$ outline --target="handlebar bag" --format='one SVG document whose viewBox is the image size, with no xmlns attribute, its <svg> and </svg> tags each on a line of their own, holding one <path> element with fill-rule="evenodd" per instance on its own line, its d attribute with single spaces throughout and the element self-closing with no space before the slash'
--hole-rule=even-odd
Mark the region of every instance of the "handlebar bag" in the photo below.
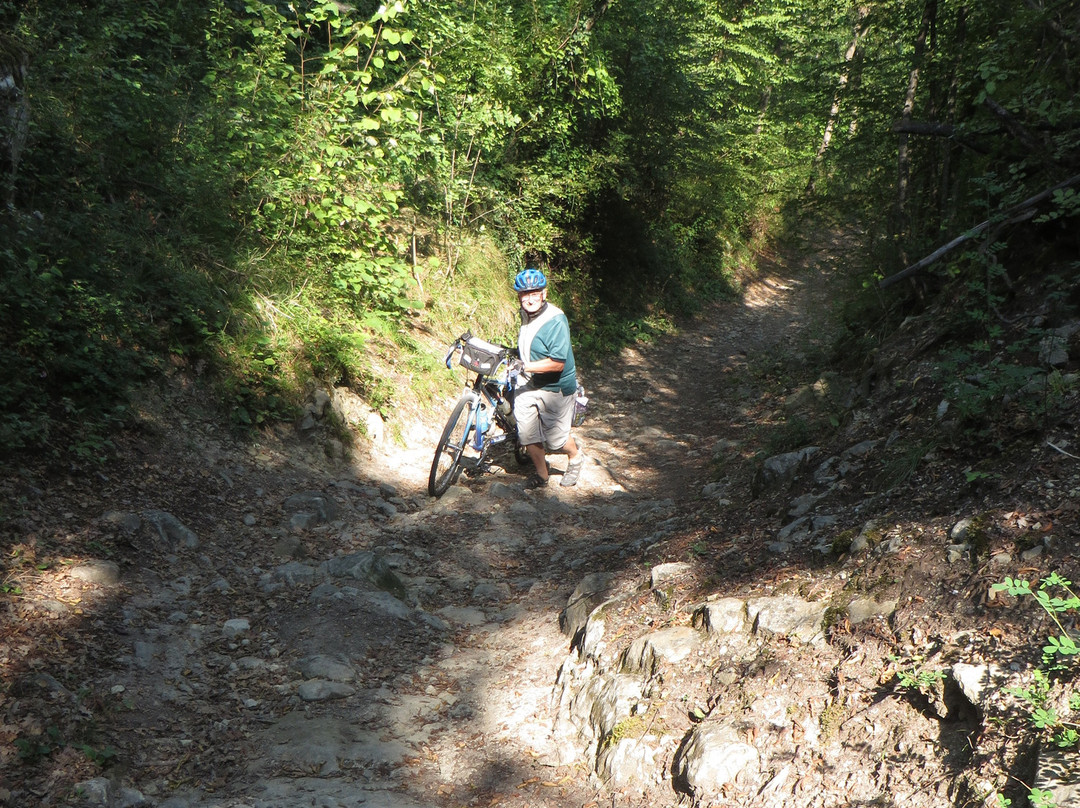
<svg viewBox="0 0 1080 808">
<path fill-rule="evenodd" d="M 473 372 L 488 375 L 494 371 L 506 356 L 506 350 L 501 347 L 475 337 L 470 337 L 462 346 L 459 362 L 462 366 Z"/>
</svg>

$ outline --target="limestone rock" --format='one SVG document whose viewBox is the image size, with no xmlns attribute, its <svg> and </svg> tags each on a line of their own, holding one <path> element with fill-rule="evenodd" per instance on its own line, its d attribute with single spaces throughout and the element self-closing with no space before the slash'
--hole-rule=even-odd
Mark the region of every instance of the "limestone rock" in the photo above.
<svg viewBox="0 0 1080 808">
<path fill-rule="evenodd" d="M 782 635 L 801 640 L 804 644 L 823 640 L 822 625 L 828 604 L 824 602 L 809 602 L 790 596 L 776 596 L 747 600 L 747 614 L 753 624 L 755 633 L 770 635 Z"/>
<path fill-rule="evenodd" d="M 643 635 L 634 640 L 621 657 L 620 670 L 625 673 L 640 673 L 648 677 L 653 675 L 664 665 L 674 665 L 683 660 L 701 646 L 701 635 L 694 629 L 688 626 L 674 626 Z"/>
<path fill-rule="evenodd" d="M 143 513 L 143 519 L 148 525 L 154 535 L 169 548 L 185 548 L 192 549 L 198 547 L 199 543 L 198 536 L 173 515 L 164 511 L 156 510 L 150 510 Z"/>
<path fill-rule="evenodd" d="M 742 741 L 732 726 L 718 723 L 705 723 L 694 728 L 675 761 L 676 781 L 696 799 L 706 801 L 711 796 L 719 795 L 721 789 L 744 771 L 756 773 L 760 763 L 759 755 L 755 748 Z"/>
<path fill-rule="evenodd" d="M 578 585 L 568 600 L 567 606 L 560 615 L 560 628 L 565 635 L 573 637 L 585 626 L 589 616 L 595 608 L 604 602 L 615 577 L 610 573 L 603 572 L 588 574 Z"/>
<path fill-rule="evenodd" d="M 726 635 L 746 632 L 748 627 L 746 602 L 737 598 L 722 598 L 707 603 L 699 609 L 694 618 L 695 625 L 704 628 L 709 635 Z"/>
<path fill-rule="evenodd" d="M 120 582 L 120 570 L 118 564 L 112 561 L 104 560 L 91 560 L 78 565 L 71 568 L 70 574 L 73 578 L 102 586 L 112 586 Z"/>
</svg>

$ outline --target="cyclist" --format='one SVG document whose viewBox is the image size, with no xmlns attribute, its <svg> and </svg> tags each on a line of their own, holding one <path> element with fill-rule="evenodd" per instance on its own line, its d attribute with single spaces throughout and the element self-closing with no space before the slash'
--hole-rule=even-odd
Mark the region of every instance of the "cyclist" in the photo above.
<svg viewBox="0 0 1080 808">
<path fill-rule="evenodd" d="M 561 480 L 561 486 L 574 486 L 578 481 L 585 457 L 571 433 L 576 387 L 576 371 L 567 318 L 559 308 L 547 301 L 547 278 L 540 269 L 526 268 L 516 275 L 513 287 L 518 295 L 521 319 L 518 346 L 524 385 L 519 381 L 514 400 L 514 410 L 520 442 L 524 446 L 535 468 L 525 483 L 526 490 L 546 486 L 550 475 L 545 451 L 564 451 L 568 456 L 568 466 Z"/>
</svg>

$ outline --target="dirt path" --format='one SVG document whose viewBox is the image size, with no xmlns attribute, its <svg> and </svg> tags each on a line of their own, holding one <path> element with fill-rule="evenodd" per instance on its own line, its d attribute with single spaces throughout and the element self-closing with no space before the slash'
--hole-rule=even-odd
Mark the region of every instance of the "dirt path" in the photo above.
<svg viewBox="0 0 1080 808">
<path fill-rule="evenodd" d="M 350 468 L 328 465 L 315 450 L 289 438 L 247 448 L 235 445 L 179 396 L 120 447 L 125 465 L 108 474 L 69 476 L 66 488 L 39 492 L 25 525 L 49 531 L 50 512 L 86 516 L 82 536 L 115 548 L 121 582 L 87 582 L 67 568 L 45 573 L 14 613 L 25 623 L 6 636 L 5 678 L 16 683 L 5 702 L 3 777 L 9 804 L 161 805 L 170 808 L 224 808 L 288 806 L 586 806 L 608 797 L 580 766 L 568 765 L 551 732 L 556 676 L 570 649 L 558 616 L 584 575 L 598 570 L 635 579 L 646 549 L 668 542 L 718 474 L 717 463 L 756 452 L 753 430 L 771 396 L 757 369 L 765 358 L 823 347 L 828 254 L 817 254 L 788 272 L 778 266 L 748 288 L 744 301 L 713 304 L 673 336 L 623 352 L 608 374 L 587 377 L 592 413 L 582 429 L 589 461 L 577 488 L 522 493 L 516 469 L 465 481 L 436 503 L 424 495 L 433 436 L 413 431 L 405 437 L 412 450 L 382 446 Z M 335 512 L 299 526 L 285 502 L 309 491 L 335 501 Z M 152 536 L 146 525 L 150 508 L 170 513 L 198 536 L 198 544 Z M 107 751 L 122 762 L 102 770 L 75 753 L 79 748 Z M 47 739 L 52 726 L 66 740 L 25 753 L 15 740 Z M 43 652 L 34 637 L 44 624 L 59 638 L 54 652 Z"/>
<path fill-rule="evenodd" d="M 800 255 L 794 250 L 781 261 L 762 258 L 763 274 L 747 286 L 741 300 L 712 303 L 669 336 L 626 349 L 603 369 L 582 372 L 590 400 L 590 417 L 579 432 L 588 447 L 592 471 L 571 495 L 600 497 L 617 493 L 660 499 L 695 499 L 712 472 L 711 463 L 718 441 L 725 441 L 722 450 L 736 448 L 750 437 L 747 431 L 760 420 L 760 409 L 771 391 L 764 389 L 760 367 L 785 362 L 797 364 L 810 353 L 827 351 L 834 328 L 831 321 L 830 274 L 840 262 L 839 246 Z M 427 474 L 433 440 L 427 425 L 408 434 L 410 449 L 396 450 L 377 460 L 381 471 L 402 488 L 420 493 Z M 551 461 L 560 469 L 561 458 Z"/>
<path fill-rule="evenodd" d="M 798 278 L 772 272 L 749 288 L 744 301 L 713 304 L 671 338 L 625 351 L 611 375 L 588 379 L 592 413 L 582 431 L 590 462 L 577 488 L 520 493 L 521 474 L 500 469 L 476 479 L 465 479 L 441 501 L 397 518 L 361 548 L 396 554 L 394 563 L 426 612 L 447 623 L 447 631 L 417 631 L 414 617 L 364 629 L 347 609 L 330 616 L 311 614 L 305 604 L 275 617 L 294 652 L 355 660 L 357 646 L 380 649 L 365 658 L 366 709 L 357 713 L 353 700 L 306 708 L 305 731 L 318 737 L 335 736 L 342 726 L 364 726 L 385 760 L 364 762 L 364 739 L 322 748 L 305 762 L 325 775 L 330 758 L 353 761 L 363 777 L 365 806 L 377 795 L 387 806 L 489 804 L 508 806 L 590 805 L 604 793 L 579 766 L 562 766 L 552 727 L 556 675 L 569 653 L 569 638 L 559 632 L 559 615 L 576 584 L 590 571 L 638 576 L 642 549 L 670 537 L 715 473 L 715 450 L 737 453 L 758 413 L 762 393 L 750 371 L 761 353 L 793 351 L 816 341 L 806 333 L 823 308 L 820 267 L 801 268 Z M 421 441 L 419 450 L 379 454 L 379 467 L 367 473 L 422 499 L 431 449 Z M 348 804 L 340 782 L 306 778 L 300 783 L 293 772 L 262 786 L 280 794 L 304 793 Z M 295 718 L 271 724 L 269 741 L 276 744 L 262 764 L 294 751 Z"/>
</svg>

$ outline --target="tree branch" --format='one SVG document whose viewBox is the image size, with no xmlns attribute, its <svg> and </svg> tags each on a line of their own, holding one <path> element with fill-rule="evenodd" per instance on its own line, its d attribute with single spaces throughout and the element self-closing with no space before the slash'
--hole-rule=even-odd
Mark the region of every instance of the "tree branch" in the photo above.
<svg viewBox="0 0 1080 808">
<path fill-rule="evenodd" d="M 931 122 L 921 122 L 901 119 L 896 121 L 892 124 L 891 131 L 895 133 L 904 133 L 920 135 L 927 135 L 945 137 L 953 137 L 956 133 L 958 128 L 954 125 Z"/>
<path fill-rule="evenodd" d="M 1006 130 L 1016 138 L 1028 149 L 1032 151 L 1043 151 L 1041 145 L 1014 116 L 991 97 L 987 96 L 984 101 L 984 105 L 1001 121 Z"/>
<path fill-rule="evenodd" d="M 968 231 L 939 248 L 929 255 L 901 271 L 879 281 L 878 288 L 884 289 L 906 278 L 910 277 L 936 261 L 960 244 L 977 236 L 983 232 L 994 222 L 1029 219 L 1028 210 L 1051 196 L 1055 192 L 1080 183 L 1080 174 L 1078 174 L 1013 206 L 1002 211 L 994 217 L 980 223 Z"/>
</svg>

